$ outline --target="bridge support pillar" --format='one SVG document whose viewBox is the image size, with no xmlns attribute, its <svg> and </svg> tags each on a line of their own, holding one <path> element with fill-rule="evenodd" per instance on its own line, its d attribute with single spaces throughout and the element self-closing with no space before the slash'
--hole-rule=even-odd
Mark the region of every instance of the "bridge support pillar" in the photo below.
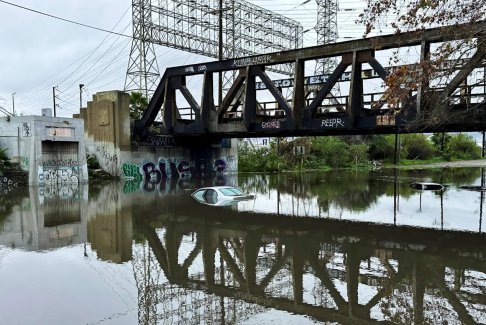
<svg viewBox="0 0 486 325">
<path fill-rule="evenodd" d="M 86 108 L 82 108 L 79 117 L 83 118 L 85 122 L 84 132 L 86 143 L 87 154 L 96 156 L 101 168 L 112 175 L 121 177 L 131 181 L 130 190 L 136 190 L 143 187 L 139 183 L 144 182 L 143 189 L 153 189 L 166 181 L 213 175 L 222 175 L 237 172 L 237 151 L 236 140 L 225 139 L 217 141 L 211 141 L 200 137 L 186 138 L 176 138 L 170 135 L 161 135 L 159 127 L 153 126 L 146 131 L 151 134 L 144 143 L 132 141 L 131 130 L 132 122 L 129 115 L 129 94 L 119 91 L 96 93 Z M 207 127 L 211 116 L 202 116 Z M 212 106 L 208 96 L 206 96 L 207 105 Z"/>
</svg>

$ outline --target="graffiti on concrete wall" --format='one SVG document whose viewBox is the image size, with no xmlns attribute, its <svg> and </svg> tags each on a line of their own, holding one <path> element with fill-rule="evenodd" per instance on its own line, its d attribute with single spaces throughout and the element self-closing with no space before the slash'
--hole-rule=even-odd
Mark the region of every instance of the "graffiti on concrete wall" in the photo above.
<svg viewBox="0 0 486 325">
<path fill-rule="evenodd" d="M 174 139 L 172 136 L 152 135 L 147 138 L 147 142 L 153 147 L 173 147 L 175 146 Z"/>
<path fill-rule="evenodd" d="M 28 137 L 32 136 L 31 125 L 31 123 L 29 122 L 24 122 L 22 126 L 22 136 L 24 137 Z"/>
<path fill-rule="evenodd" d="M 44 160 L 43 162 L 43 166 L 78 166 L 78 161 L 77 161 L 73 159 L 64 159 L 66 160 L 60 159 L 51 159 L 49 160 Z"/>
<path fill-rule="evenodd" d="M 141 174 L 139 165 L 128 163 L 124 163 L 122 166 L 122 171 L 125 178 L 126 179 L 140 181 L 143 179 Z"/>
<path fill-rule="evenodd" d="M 118 160 L 118 158 L 116 154 L 111 153 L 105 148 L 101 146 L 97 146 L 96 150 L 98 159 L 99 159 L 99 162 L 103 164 L 109 164 L 113 163 L 116 164 Z"/>
<path fill-rule="evenodd" d="M 20 162 L 20 167 L 25 170 L 25 169 L 29 169 L 30 165 L 30 159 L 26 157 L 21 157 Z"/>
<path fill-rule="evenodd" d="M 141 164 L 125 163 L 122 166 L 122 170 L 124 178 L 138 180 L 148 180 L 157 183 L 162 179 L 169 178 L 190 178 L 194 176 L 221 175 L 228 171 L 235 171 L 236 159 L 232 156 L 224 158 L 221 158 L 209 161 L 204 159 L 200 159 L 195 161 L 189 161 L 182 158 L 159 158 L 157 162 L 146 161 Z"/>
<path fill-rule="evenodd" d="M 115 150 L 113 146 L 104 144 L 102 145 L 97 145 L 95 155 L 102 169 L 116 176 L 118 167 L 118 157 Z"/>
<path fill-rule="evenodd" d="M 40 171 L 38 174 L 39 179 L 39 183 L 49 184 L 78 183 L 79 181 L 79 166 L 64 167 L 63 166 L 55 168 L 45 168 L 39 167 Z"/>
<path fill-rule="evenodd" d="M 13 188 L 17 186 L 17 183 L 5 176 L 0 176 L 0 191 L 4 193 L 6 193 L 13 189 Z"/>
<path fill-rule="evenodd" d="M 122 170 L 123 176 L 126 180 L 124 187 L 124 192 L 128 193 L 142 190 L 147 191 L 154 191 L 157 187 L 162 190 L 176 186 L 178 188 L 185 188 L 189 183 L 192 178 L 203 178 L 207 176 L 217 176 L 213 179 L 224 179 L 223 175 L 232 171 L 236 171 L 237 159 L 233 156 L 209 160 L 201 159 L 193 161 L 189 161 L 182 158 L 159 158 L 157 162 L 146 161 L 140 164 L 134 163 L 126 163 L 122 164 Z"/>
</svg>

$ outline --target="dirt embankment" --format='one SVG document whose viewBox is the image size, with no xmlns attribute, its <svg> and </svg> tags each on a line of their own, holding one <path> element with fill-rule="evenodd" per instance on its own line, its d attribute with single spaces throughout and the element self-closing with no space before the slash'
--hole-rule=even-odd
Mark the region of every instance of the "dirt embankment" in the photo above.
<svg viewBox="0 0 486 325">
<path fill-rule="evenodd" d="M 413 169 L 420 168 L 435 168 L 456 167 L 486 167 L 486 159 L 481 159 L 477 160 L 456 161 L 450 162 L 442 162 L 427 164 L 416 165 L 398 166 L 396 167 L 405 168 L 409 168 Z"/>
</svg>

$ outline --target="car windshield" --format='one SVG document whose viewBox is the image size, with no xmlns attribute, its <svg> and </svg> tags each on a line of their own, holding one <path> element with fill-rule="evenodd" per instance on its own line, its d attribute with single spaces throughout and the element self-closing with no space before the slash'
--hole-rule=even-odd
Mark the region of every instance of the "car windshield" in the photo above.
<svg viewBox="0 0 486 325">
<path fill-rule="evenodd" d="M 199 190 L 194 193 L 193 194 L 193 195 L 196 199 L 200 201 L 204 201 L 204 195 L 206 190 L 204 188 L 203 190 Z"/>
<path fill-rule="evenodd" d="M 221 188 L 220 191 L 226 196 L 237 196 L 246 195 L 242 191 L 237 188 Z"/>
</svg>

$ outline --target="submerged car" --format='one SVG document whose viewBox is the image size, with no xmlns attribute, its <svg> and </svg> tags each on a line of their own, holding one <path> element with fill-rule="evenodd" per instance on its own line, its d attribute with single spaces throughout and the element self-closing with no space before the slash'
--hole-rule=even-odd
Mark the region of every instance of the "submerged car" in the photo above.
<svg viewBox="0 0 486 325">
<path fill-rule="evenodd" d="M 444 189 L 444 186 L 441 184 L 436 183 L 420 182 L 415 182 L 411 184 L 410 183 L 410 187 L 417 190 L 428 190 L 435 191 Z"/>
<path fill-rule="evenodd" d="M 221 206 L 234 204 L 240 201 L 250 200 L 256 197 L 253 195 L 247 194 L 242 191 L 238 188 L 229 186 L 217 186 L 213 187 L 209 187 L 201 188 L 197 190 L 190 195 L 199 202 L 205 204 L 217 206 Z"/>
</svg>

